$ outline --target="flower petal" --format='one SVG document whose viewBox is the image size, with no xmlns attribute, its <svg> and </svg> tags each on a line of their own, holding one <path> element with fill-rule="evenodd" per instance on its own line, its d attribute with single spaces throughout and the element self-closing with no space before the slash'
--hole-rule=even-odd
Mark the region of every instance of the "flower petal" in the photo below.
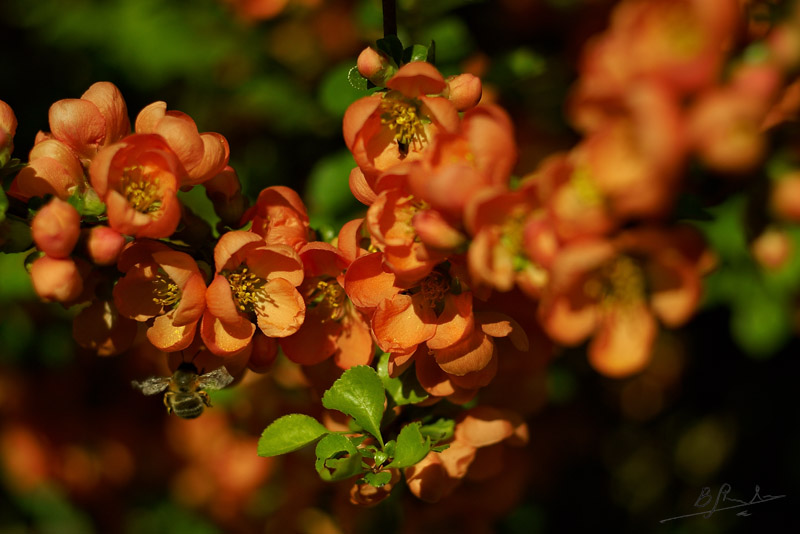
<svg viewBox="0 0 800 534">
<path fill-rule="evenodd" d="M 469 291 L 456 295 L 446 295 L 444 302 L 444 308 L 438 319 L 435 336 L 427 341 L 428 348 L 432 350 L 439 350 L 455 344 L 470 335 L 475 323 L 472 311 L 472 295 Z"/>
<path fill-rule="evenodd" d="M 263 289 L 264 296 L 256 306 L 258 325 L 262 332 L 269 337 L 286 337 L 298 331 L 304 320 L 306 307 L 303 298 L 293 284 L 282 278 L 274 278 L 266 283 Z"/>
<path fill-rule="evenodd" d="M 227 323 L 235 323 L 239 321 L 241 317 L 239 311 L 233 298 L 231 288 L 229 282 L 224 276 L 217 274 L 208 287 L 205 294 L 206 304 L 208 312 Z"/>
<path fill-rule="evenodd" d="M 628 307 L 616 306 L 604 310 L 597 332 L 589 345 L 588 355 L 590 364 L 599 372 L 609 377 L 620 378 L 637 372 L 646 366 L 651 357 L 652 347 L 657 330 L 656 321 L 644 301 L 637 305 Z"/>
<path fill-rule="evenodd" d="M 337 321 L 323 321 L 319 314 L 314 310 L 309 310 L 306 314 L 304 322 L 297 332 L 289 336 L 280 339 L 280 345 L 287 357 L 292 361 L 301 365 L 315 365 L 329 358 L 336 350 L 335 338 L 340 334 L 341 327 Z"/>
<path fill-rule="evenodd" d="M 385 299 L 378 305 L 372 318 L 372 329 L 379 347 L 386 352 L 404 351 L 433 337 L 436 331 L 436 316 L 434 312 L 422 304 L 421 299 L 417 299 L 405 294 L 397 294 L 391 299 Z"/>
<path fill-rule="evenodd" d="M 245 318 L 239 317 L 238 321 L 226 324 L 206 310 L 203 315 L 201 326 L 201 336 L 207 348 L 213 353 L 220 356 L 232 356 L 248 346 L 256 329 L 255 325 Z"/>
<path fill-rule="evenodd" d="M 206 306 L 206 285 L 202 273 L 196 272 L 189 277 L 181 289 L 182 295 L 177 307 L 175 308 L 173 322 L 177 326 L 182 326 L 197 321 L 201 318 Z"/>
<path fill-rule="evenodd" d="M 473 329 L 470 335 L 465 339 L 455 344 L 433 352 L 436 362 L 442 370 L 449 374 L 460 376 L 483 369 L 490 363 L 495 351 L 494 343 L 491 338 L 478 329 Z"/>
<path fill-rule="evenodd" d="M 197 328 L 198 320 L 182 325 L 177 325 L 173 323 L 174 315 L 174 310 L 167 314 L 156 317 L 151 327 L 147 330 L 146 334 L 149 341 L 158 349 L 162 351 L 169 352 L 180 351 L 185 349 L 192 343 Z"/>
<path fill-rule="evenodd" d="M 383 268 L 383 256 L 380 252 L 357 257 L 345 272 L 345 290 L 348 296 L 357 307 L 369 310 L 376 308 L 383 300 L 391 298 L 401 290 L 394 285 L 396 279 L 395 275 Z"/>
</svg>

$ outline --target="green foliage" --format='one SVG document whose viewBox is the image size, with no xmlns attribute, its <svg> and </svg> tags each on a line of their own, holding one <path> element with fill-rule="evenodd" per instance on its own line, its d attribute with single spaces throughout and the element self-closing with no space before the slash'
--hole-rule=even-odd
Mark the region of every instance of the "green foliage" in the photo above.
<svg viewBox="0 0 800 534">
<path fill-rule="evenodd" d="M 302 414 L 290 414 L 273 421 L 263 432 L 258 443 L 258 455 L 266 457 L 279 455 L 293 451 L 312 443 L 329 432 L 326 428 L 313 418 Z"/>
<path fill-rule="evenodd" d="M 349 189 L 348 181 L 350 170 L 355 166 L 352 156 L 347 150 L 343 150 L 321 159 L 315 164 L 311 172 L 305 195 L 309 213 L 313 215 L 312 226 L 317 227 L 327 224 L 339 229 L 344 222 L 353 218 L 353 214 L 363 206 L 355 200 Z"/>
<path fill-rule="evenodd" d="M 72 195 L 66 201 L 75 208 L 82 217 L 96 217 L 104 214 L 106 209 L 105 205 L 100 199 L 97 193 L 94 189 L 89 189 L 85 191 L 80 191 L 76 188 Z"/>
<path fill-rule="evenodd" d="M 317 445 L 315 453 L 317 459 L 315 465 L 320 477 L 326 481 L 335 481 L 351 477 L 362 472 L 362 457 L 355 445 L 346 437 L 340 434 L 327 434 Z"/>
<path fill-rule="evenodd" d="M 380 430 L 380 423 L 382 418 L 385 398 L 384 388 L 380 378 L 374 370 L 367 366 L 356 366 L 345 371 L 339 379 L 323 394 L 322 403 L 325 408 L 338 410 L 352 417 L 357 424 L 375 437 L 383 447 L 384 442 Z"/>
<path fill-rule="evenodd" d="M 427 455 L 431 448 L 431 442 L 429 437 L 423 437 L 420 429 L 421 425 L 418 421 L 404 426 L 400 432 L 396 441 L 396 447 L 394 459 L 387 467 L 402 468 L 414 465 L 420 461 Z"/>
<path fill-rule="evenodd" d="M 440 418 L 433 422 L 425 424 L 420 427 L 420 434 L 425 437 L 430 439 L 431 442 L 436 443 L 449 440 L 453 436 L 454 432 L 455 423 L 452 419 L 444 418 Z"/>
<path fill-rule="evenodd" d="M 424 400 L 429 396 L 419 383 L 415 373 L 407 371 L 398 377 L 389 377 L 388 368 L 389 354 L 383 353 L 380 357 L 377 367 L 377 371 L 383 384 L 384 388 L 396 405 L 400 406 L 410 404 L 415 404 Z"/>
<path fill-rule="evenodd" d="M 365 482 L 375 487 L 380 487 L 390 482 L 391 478 L 391 472 L 387 471 L 381 471 L 377 473 L 369 472 L 364 475 Z"/>
<path fill-rule="evenodd" d="M 8 208 L 8 199 L 3 189 L 0 186 L 0 223 L 4 221 L 6 217 L 6 212 Z"/>
<path fill-rule="evenodd" d="M 330 69 L 320 84 L 319 100 L 323 109 L 338 120 L 342 118 L 349 105 L 359 98 L 365 96 L 365 92 L 368 88 L 366 79 L 360 76 L 356 67 L 351 66 L 350 62 L 344 62 Z"/>
</svg>

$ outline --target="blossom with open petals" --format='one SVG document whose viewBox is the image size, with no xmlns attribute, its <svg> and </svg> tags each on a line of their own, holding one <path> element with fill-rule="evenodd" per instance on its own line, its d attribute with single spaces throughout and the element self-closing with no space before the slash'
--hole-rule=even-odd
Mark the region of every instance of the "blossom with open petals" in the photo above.
<svg viewBox="0 0 800 534">
<path fill-rule="evenodd" d="M 234 231 L 222 235 L 215 248 L 216 274 L 206 292 L 207 308 L 202 319 L 201 334 L 207 347 L 216 354 L 225 356 L 240 351 L 250 343 L 257 326 L 266 336 L 275 338 L 286 337 L 296 332 L 303 323 L 306 309 L 304 299 L 297 289 L 303 280 L 303 263 L 297 252 L 287 245 L 266 245 L 262 237 L 252 232 Z"/>
<path fill-rule="evenodd" d="M 364 315 L 353 306 L 342 287 L 344 271 L 349 263 L 345 255 L 336 248 L 324 242 L 309 242 L 298 252 L 303 261 L 305 277 L 302 285 L 298 288 L 306 303 L 306 314 L 303 324 L 296 333 L 280 339 L 280 345 L 289 359 L 303 365 L 313 365 L 321 362 L 332 356 L 337 366 L 344 369 L 357 365 L 369 365 L 374 355 L 373 343 L 369 325 Z"/>
<path fill-rule="evenodd" d="M 123 251 L 118 262 L 118 267 L 124 274 L 113 288 L 114 304 L 122 315 L 140 322 L 148 322 L 147 337 L 156 348 L 169 352 L 185 349 L 194 339 L 197 326 L 205 308 L 205 296 L 206 286 L 204 278 L 194 259 L 186 253 L 176 251 L 156 241 L 143 240 L 134 242 Z"/>
<path fill-rule="evenodd" d="M 699 238 L 696 233 L 684 227 L 669 230 L 658 228 L 644 227 L 622 233 L 612 240 L 600 239 L 578 241 L 563 248 L 554 260 L 551 281 L 545 290 L 539 309 L 539 317 L 545 332 L 558 342 L 567 345 L 575 345 L 593 335 L 589 348 L 589 361 L 601 373 L 611 376 L 624 376 L 638 371 L 648 364 L 657 329 L 657 319 L 667 326 L 674 327 L 681 325 L 691 316 L 699 302 L 701 285 L 700 278 L 702 256 L 697 254 Z"/>
<path fill-rule="evenodd" d="M 181 210 L 176 195 L 184 171 L 175 155 L 161 136 L 150 134 L 133 134 L 121 141 L 102 150 L 94 159 L 90 168 L 91 184 L 101 199 L 106 203 L 109 225 L 121 233 L 138 237 L 160 238 L 170 236 L 175 230 L 181 217 Z"/>
<path fill-rule="evenodd" d="M 0 99 L 0 167 L 4 166 L 9 160 L 14 148 L 13 141 L 17 126 L 17 119 L 11 107 L 5 102 Z"/>
<path fill-rule="evenodd" d="M 446 98 L 439 96 L 427 96 L 441 94 L 447 87 L 446 81 L 434 66 L 427 62 L 415 61 L 402 66 L 386 83 L 388 92 L 362 98 L 352 104 L 345 113 L 343 125 L 344 138 L 358 165 L 366 175 L 375 175 L 404 160 L 409 161 L 419 158 L 439 131 L 454 132 L 458 129 L 459 119 L 455 106 Z"/>
<path fill-rule="evenodd" d="M 135 132 L 142 134 L 159 134 L 177 156 L 186 172 L 181 179 L 180 186 L 200 184 L 220 173 L 228 163 L 229 155 L 228 141 L 220 134 L 213 132 L 199 133 L 195 122 L 187 114 L 173 110 L 167 111 L 165 102 L 159 101 L 146 106 L 138 115 L 135 122 Z"/>
<path fill-rule="evenodd" d="M 266 243 L 271 245 L 278 244 L 289 245 L 297 251 L 308 242 L 309 232 L 309 218 L 304 204 L 297 192 L 287 186 L 270 186 L 261 191 L 254 206 L 247 211 L 242 219 L 243 223 L 252 220 L 251 231 L 262 237 Z"/>
</svg>

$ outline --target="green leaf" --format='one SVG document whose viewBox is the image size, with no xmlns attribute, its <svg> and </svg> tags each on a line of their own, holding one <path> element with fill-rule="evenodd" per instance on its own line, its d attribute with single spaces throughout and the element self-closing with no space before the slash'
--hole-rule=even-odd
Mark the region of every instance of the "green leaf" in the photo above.
<svg viewBox="0 0 800 534">
<path fill-rule="evenodd" d="M 5 220 L 6 213 L 9 204 L 8 199 L 3 189 L 0 187 L 0 222 Z"/>
<path fill-rule="evenodd" d="M 16 253 L 26 251 L 33 246 L 32 234 L 29 225 L 15 217 L 9 217 L 0 223 L 0 252 L 7 253 Z"/>
<path fill-rule="evenodd" d="M 431 40 L 428 49 L 428 55 L 427 53 L 426 61 L 430 63 L 435 65 L 436 61 L 436 44 L 434 40 Z"/>
<path fill-rule="evenodd" d="M 429 53 L 428 47 L 419 44 L 415 44 L 406 48 L 403 52 L 403 63 L 406 63 L 414 61 L 427 61 Z"/>
<path fill-rule="evenodd" d="M 275 456 L 293 451 L 308 445 L 329 432 L 325 427 L 312 417 L 301 414 L 290 414 L 273 421 L 264 431 L 258 443 L 257 455 L 266 457 Z"/>
<path fill-rule="evenodd" d="M 357 65 L 350 68 L 347 75 L 347 79 L 352 88 L 358 91 L 366 92 L 368 88 L 367 85 L 368 80 L 359 73 Z"/>
<path fill-rule="evenodd" d="M 397 406 L 418 403 L 428 398 L 429 396 L 419 383 L 414 372 L 405 372 L 399 377 L 389 377 L 388 372 L 388 368 L 389 354 L 383 353 L 380 358 L 377 367 L 378 373 L 386 391 Z"/>
<path fill-rule="evenodd" d="M 318 442 L 315 453 L 317 458 L 315 465 L 320 477 L 326 481 L 334 481 L 350 477 L 363 471 L 361 455 L 354 444 L 346 437 L 340 434 L 329 434 Z"/>
<path fill-rule="evenodd" d="M 364 480 L 369 484 L 374 487 L 380 487 L 390 482 L 391 478 L 391 473 L 388 471 L 382 471 L 378 473 L 369 472 L 364 475 Z"/>
<path fill-rule="evenodd" d="M 378 374 L 370 367 L 361 365 L 348 369 L 342 375 L 323 395 L 322 402 L 325 408 L 338 410 L 352 417 L 357 424 L 375 437 L 383 447 L 384 442 L 380 433 L 380 423 L 382 418 L 385 398 L 384 388 Z"/>
<path fill-rule="evenodd" d="M 739 346 L 751 356 L 758 358 L 769 357 L 780 349 L 792 335 L 791 314 L 791 308 L 784 295 L 775 294 L 765 289 L 761 283 L 755 283 L 751 278 L 739 284 L 738 297 L 732 304 L 731 328 L 733 337 Z"/>
<path fill-rule="evenodd" d="M 68 203 L 74 207 L 78 211 L 81 216 L 98 216 L 105 213 L 105 205 L 100 199 L 97 193 L 94 189 L 89 189 L 85 191 L 81 192 L 77 190 L 67 199 Z"/>
<path fill-rule="evenodd" d="M 398 66 L 401 64 L 403 56 L 403 45 L 397 36 L 390 35 L 376 41 L 376 46 L 378 50 L 387 54 Z"/>
<path fill-rule="evenodd" d="M 452 419 L 441 418 L 434 422 L 421 426 L 420 431 L 422 435 L 431 439 L 431 441 L 435 443 L 446 440 L 453 436 L 455 423 Z"/>
<path fill-rule="evenodd" d="M 431 443 L 429 438 L 424 438 L 420 431 L 421 425 L 419 422 L 414 422 L 403 427 L 398 436 L 395 451 L 394 460 L 386 467 L 405 468 L 414 465 L 423 459 L 427 455 L 431 448 Z"/>
</svg>

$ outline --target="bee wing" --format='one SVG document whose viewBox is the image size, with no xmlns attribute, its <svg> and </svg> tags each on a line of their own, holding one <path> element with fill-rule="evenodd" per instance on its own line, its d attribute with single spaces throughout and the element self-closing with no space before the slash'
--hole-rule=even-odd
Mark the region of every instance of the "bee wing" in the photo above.
<svg viewBox="0 0 800 534">
<path fill-rule="evenodd" d="M 132 381 L 132 385 L 133 387 L 141 390 L 144 395 L 151 395 L 159 393 L 165 390 L 168 386 L 170 381 L 170 377 L 151 377 L 141 382 Z"/>
<path fill-rule="evenodd" d="M 198 380 L 199 387 L 202 389 L 222 389 L 233 381 L 234 377 L 230 374 L 224 366 L 223 366 L 215 370 L 200 376 Z"/>
</svg>

